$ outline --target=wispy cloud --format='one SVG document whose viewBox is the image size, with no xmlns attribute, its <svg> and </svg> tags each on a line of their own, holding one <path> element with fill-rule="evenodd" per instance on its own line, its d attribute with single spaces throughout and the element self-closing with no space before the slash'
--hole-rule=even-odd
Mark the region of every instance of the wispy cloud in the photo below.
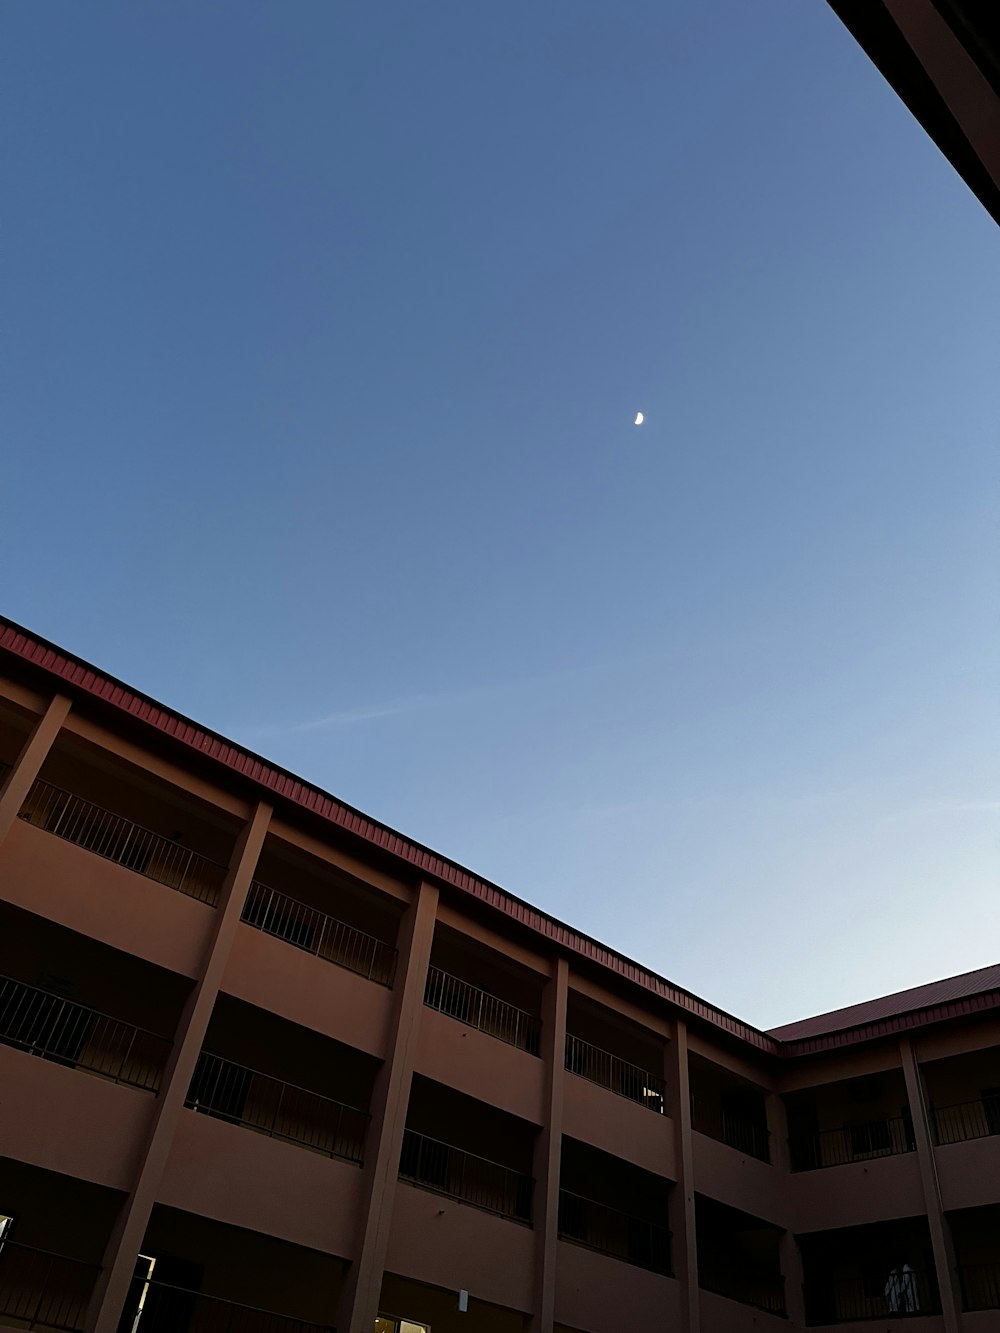
<svg viewBox="0 0 1000 1333">
<path fill-rule="evenodd" d="M 396 703 L 355 708 L 332 713 L 322 717 L 290 726 L 287 730 L 293 733 L 341 727 L 380 718 L 396 715 L 409 710 L 415 701 L 403 701 Z"/>
<path fill-rule="evenodd" d="M 247 733 L 258 737 L 300 734 L 335 729 L 413 712 L 419 709 L 458 705 L 472 701 L 491 701 L 501 696 L 532 692 L 572 678 L 584 678 L 599 674 L 612 675 L 642 667 L 666 662 L 678 654 L 639 653 L 616 658 L 589 660 L 530 675 L 461 686 L 436 693 L 425 693 L 380 704 L 365 705 L 339 710 L 300 722 L 270 724 L 249 729 Z"/>
<path fill-rule="evenodd" d="M 427 702 L 426 697 L 359 707 L 337 711 L 322 716 L 296 723 L 270 725 L 253 729 L 257 736 L 289 735 L 341 728 L 401 714 Z"/>
</svg>

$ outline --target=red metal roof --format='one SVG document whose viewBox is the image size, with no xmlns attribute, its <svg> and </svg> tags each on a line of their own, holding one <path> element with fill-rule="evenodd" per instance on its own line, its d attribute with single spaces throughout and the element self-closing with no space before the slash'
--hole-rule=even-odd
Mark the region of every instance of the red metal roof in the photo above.
<svg viewBox="0 0 1000 1333">
<path fill-rule="evenodd" d="M 655 995 L 689 1015 L 752 1046 L 759 1052 L 780 1058 L 877 1038 L 908 1030 L 921 1022 L 936 1021 L 1000 1004 L 1000 989 L 992 998 L 960 990 L 948 1001 L 942 989 L 948 981 L 902 993 L 935 992 L 936 997 L 915 1002 L 932 1006 L 922 1015 L 893 1008 L 877 1019 L 877 1001 L 838 1012 L 850 1026 L 845 1030 L 822 1025 L 836 1016 L 827 1015 L 766 1033 L 732 1016 L 450 860 L 395 831 L 283 769 L 173 711 L 4 617 L 0 617 L 0 649 L 54 678 L 60 688 L 90 696 L 238 774 L 265 799 L 301 808 L 403 861 L 430 878 L 468 894 L 551 941 Z"/>
<path fill-rule="evenodd" d="M 782 1041 L 801 1041 L 827 1034 L 879 1023 L 891 1018 L 950 1005 L 956 1002 L 1000 991 L 1000 963 L 977 970 L 895 993 L 771 1029 L 768 1034 Z"/>
</svg>

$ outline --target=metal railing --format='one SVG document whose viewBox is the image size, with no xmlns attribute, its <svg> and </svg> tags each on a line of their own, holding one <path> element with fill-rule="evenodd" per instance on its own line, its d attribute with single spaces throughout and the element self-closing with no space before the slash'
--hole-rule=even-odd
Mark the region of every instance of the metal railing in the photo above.
<svg viewBox="0 0 1000 1333">
<path fill-rule="evenodd" d="M 407 1129 L 404 1134 L 399 1171 L 400 1178 L 508 1218 L 531 1223 L 533 1182 L 530 1176 Z"/>
<path fill-rule="evenodd" d="M 968 1311 L 992 1309 L 1000 1309 L 1000 1263 L 962 1266 L 959 1271 L 963 1308 Z"/>
<path fill-rule="evenodd" d="M 699 1265 L 699 1286 L 704 1290 L 748 1306 L 781 1316 L 786 1314 L 784 1278 L 780 1273 L 732 1268 L 724 1263 L 717 1265 Z"/>
<path fill-rule="evenodd" d="M 226 868 L 150 830 L 39 779 L 33 784 L 19 813 L 21 819 L 74 844 L 205 903 L 215 906 L 226 872 Z"/>
<path fill-rule="evenodd" d="M 11 1240 L 4 1240 L 0 1246 L 0 1316 L 16 1320 L 20 1328 L 64 1330 L 75 1333 L 82 1329 L 88 1301 L 100 1270 L 99 1266 L 27 1246 Z"/>
<path fill-rule="evenodd" d="M 358 1163 L 362 1161 L 365 1138 L 370 1117 L 368 1113 L 313 1092 L 231 1062 L 211 1053 L 201 1052 L 185 1103 L 190 1109 L 235 1123 L 269 1136 L 291 1142 L 322 1154 Z"/>
<path fill-rule="evenodd" d="M 147 1091 L 157 1092 L 171 1045 L 167 1039 L 48 992 L 5 977 L 0 977 L 0 1042 L 72 1067 Z"/>
<path fill-rule="evenodd" d="M 559 1200 L 558 1233 L 561 1238 L 622 1260 L 632 1265 L 665 1275 L 671 1273 L 671 1233 L 666 1229 L 595 1201 L 560 1189 Z"/>
<path fill-rule="evenodd" d="M 790 1136 L 789 1145 L 792 1170 L 798 1172 L 907 1153 L 915 1150 L 912 1124 L 905 1117 L 882 1117 L 872 1120 L 806 1135 Z"/>
<path fill-rule="evenodd" d="M 665 1082 L 646 1070 L 625 1061 L 567 1032 L 565 1056 L 565 1069 L 658 1113 L 664 1112 Z"/>
<path fill-rule="evenodd" d="M 807 1324 L 825 1324 L 908 1317 L 940 1313 L 940 1307 L 935 1284 L 927 1274 L 919 1270 L 902 1272 L 887 1265 L 884 1271 L 873 1271 L 873 1276 L 820 1282 L 807 1282 L 804 1288 Z"/>
<path fill-rule="evenodd" d="M 988 1096 L 969 1102 L 942 1107 L 934 1106 L 930 1107 L 930 1118 L 936 1144 L 943 1145 L 985 1137 L 1000 1133 L 1000 1096 Z"/>
<path fill-rule="evenodd" d="M 691 1101 L 692 1128 L 741 1152 L 765 1162 L 770 1162 L 769 1132 L 765 1125 L 738 1111 L 733 1110 L 714 1100 L 692 1094 Z"/>
<path fill-rule="evenodd" d="M 244 922 L 326 960 L 386 986 L 392 987 L 398 954 L 395 948 L 364 932 L 256 881 L 251 886 L 242 916 Z"/>
<path fill-rule="evenodd" d="M 424 997 L 424 1004 L 465 1024 L 536 1056 L 539 1051 L 540 1022 L 528 1013 L 435 967 L 428 968 Z"/>
<path fill-rule="evenodd" d="M 150 1279 L 135 1278 L 126 1312 L 128 1333 L 177 1333 L 181 1330 L 189 1330 L 193 1333 L 334 1333 L 332 1327 L 253 1307 Z"/>
</svg>

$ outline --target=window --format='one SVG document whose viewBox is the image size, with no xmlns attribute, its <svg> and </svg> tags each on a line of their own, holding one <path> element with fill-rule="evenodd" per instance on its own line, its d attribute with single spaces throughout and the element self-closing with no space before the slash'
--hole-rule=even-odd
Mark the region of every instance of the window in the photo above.
<svg viewBox="0 0 1000 1333">
<path fill-rule="evenodd" d="M 380 1315 L 375 1320 L 374 1333 L 430 1333 L 430 1325 L 420 1322 Z"/>
<path fill-rule="evenodd" d="M 11 1215 L 0 1213 L 0 1254 L 2 1254 L 14 1221 L 13 1216 Z"/>
</svg>

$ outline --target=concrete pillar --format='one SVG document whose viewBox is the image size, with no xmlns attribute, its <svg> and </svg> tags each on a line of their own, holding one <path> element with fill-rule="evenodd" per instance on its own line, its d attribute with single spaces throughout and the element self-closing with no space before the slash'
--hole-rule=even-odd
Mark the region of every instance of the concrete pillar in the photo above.
<svg viewBox="0 0 1000 1333">
<path fill-rule="evenodd" d="M 103 1259 L 103 1270 L 88 1308 L 85 1326 L 89 1333 L 116 1333 L 150 1216 L 215 1002 L 271 815 L 270 805 L 258 803 L 249 821 L 244 826 L 233 849 L 200 974 L 184 1008 L 156 1104 L 156 1111 L 135 1184 L 119 1217 Z"/>
<path fill-rule="evenodd" d="M 955 1267 L 949 1230 L 944 1216 L 926 1098 L 917 1060 L 911 1041 L 906 1037 L 900 1041 L 900 1053 L 912 1123 L 925 1206 L 928 1220 L 937 1279 L 941 1302 L 945 1333 L 958 1333 L 960 1325 L 960 1305 L 956 1291 Z"/>
<path fill-rule="evenodd" d="M 786 1313 L 792 1328 L 805 1328 L 805 1315 L 802 1262 L 798 1243 L 792 1231 L 782 1230 L 779 1240 L 779 1259 L 784 1282 Z M 788 1181 L 791 1169 L 786 1107 L 781 1095 L 771 1092 L 766 1097 L 766 1111 L 772 1169 L 779 1174 L 783 1183 Z"/>
<path fill-rule="evenodd" d="M 423 882 L 404 917 L 399 944 L 399 969 L 394 988 L 394 1008 L 388 1036 L 388 1055 L 376 1081 L 373 1097 L 371 1126 L 366 1147 L 365 1190 L 354 1260 L 344 1282 L 335 1325 L 343 1333 L 371 1333 L 378 1310 L 400 1157 L 413 1072 L 417 1038 L 433 938 L 438 898 L 437 887 Z"/>
<path fill-rule="evenodd" d="M 533 1220 L 535 1231 L 535 1277 L 531 1326 L 532 1333 L 553 1333 L 558 1236 L 559 1180 L 560 1174 L 569 968 L 565 959 L 558 958 L 545 991 L 541 1037 L 541 1056 L 545 1064 L 545 1121 L 535 1147 Z"/>
<path fill-rule="evenodd" d="M 671 1226 L 674 1273 L 680 1285 L 682 1328 L 688 1333 L 700 1333 L 700 1308 L 696 1230 L 694 1172 L 687 1029 L 685 1022 L 678 1017 L 675 1024 L 675 1037 L 668 1049 L 665 1064 L 668 1109 L 675 1126 L 677 1184 L 672 1192 Z"/>
<path fill-rule="evenodd" d="M 57 694 L 51 700 L 44 714 L 39 718 L 6 779 L 0 787 L 0 844 L 6 837 L 60 730 L 71 707 L 71 699 Z"/>
</svg>

